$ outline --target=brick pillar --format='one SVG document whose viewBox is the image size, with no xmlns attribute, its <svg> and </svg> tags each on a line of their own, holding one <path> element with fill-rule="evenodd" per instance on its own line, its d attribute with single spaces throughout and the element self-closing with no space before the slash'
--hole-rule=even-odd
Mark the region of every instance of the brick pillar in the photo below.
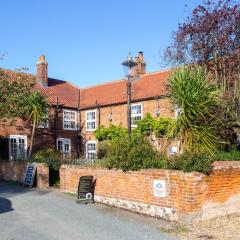
<svg viewBox="0 0 240 240">
<path fill-rule="evenodd" d="M 48 168 L 47 164 L 43 163 L 36 163 L 37 169 L 37 187 L 40 188 L 48 188 L 49 186 L 49 166 Z"/>
</svg>

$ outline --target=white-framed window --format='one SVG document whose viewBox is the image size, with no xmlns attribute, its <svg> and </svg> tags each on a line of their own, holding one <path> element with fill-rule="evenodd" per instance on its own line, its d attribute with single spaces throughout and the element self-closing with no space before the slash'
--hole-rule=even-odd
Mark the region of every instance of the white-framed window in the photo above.
<svg viewBox="0 0 240 240">
<path fill-rule="evenodd" d="M 66 157 L 71 155 L 71 140 L 67 138 L 57 138 L 57 150 L 61 153 L 63 157 Z"/>
<path fill-rule="evenodd" d="M 86 131 L 95 131 L 96 129 L 96 110 L 89 110 L 91 111 L 86 111 Z"/>
<path fill-rule="evenodd" d="M 143 110 L 142 103 L 138 103 L 136 104 L 131 104 L 131 127 L 137 127 L 137 122 L 141 120 L 143 115 Z"/>
<path fill-rule="evenodd" d="M 170 146 L 168 149 L 168 154 L 170 155 L 174 155 L 178 153 L 178 147 L 176 146 Z"/>
<path fill-rule="evenodd" d="M 49 128 L 49 113 L 47 113 L 45 117 L 39 122 L 37 127 L 40 128 Z"/>
<path fill-rule="evenodd" d="M 77 128 L 77 113 L 76 111 L 68 110 L 63 110 L 63 129 L 66 130 L 76 130 Z"/>
<path fill-rule="evenodd" d="M 27 136 L 23 135 L 10 135 L 9 138 L 9 160 L 23 160 L 27 158 Z"/>
<path fill-rule="evenodd" d="M 89 140 L 88 142 L 87 140 L 86 147 L 86 159 L 88 160 L 92 160 L 96 159 L 97 149 L 97 142 L 94 140 Z"/>
</svg>

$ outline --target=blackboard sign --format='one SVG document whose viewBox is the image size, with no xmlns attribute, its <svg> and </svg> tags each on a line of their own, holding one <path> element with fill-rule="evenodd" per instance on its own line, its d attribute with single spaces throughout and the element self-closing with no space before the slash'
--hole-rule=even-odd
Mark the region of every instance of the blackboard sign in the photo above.
<svg viewBox="0 0 240 240">
<path fill-rule="evenodd" d="M 36 169 L 36 165 L 33 163 L 28 163 L 28 164 L 24 180 L 24 184 L 23 185 L 25 186 L 32 187 L 35 175 Z"/>
<path fill-rule="evenodd" d="M 77 203 L 86 203 L 93 202 L 93 176 L 81 176 L 79 181 L 78 190 L 78 198 Z"/>
</svg>

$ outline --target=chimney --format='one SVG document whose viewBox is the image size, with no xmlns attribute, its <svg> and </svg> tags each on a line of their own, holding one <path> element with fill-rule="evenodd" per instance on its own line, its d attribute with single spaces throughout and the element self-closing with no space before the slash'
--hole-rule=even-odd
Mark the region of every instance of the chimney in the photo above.
<svg viewBox="0 0 240 240">
<path fill-rule="evenodd" d="M 134 61 L 137 63 L 137 66 L 132 69 L 132 74 L 133 76 L 137 76 L 141 75 L 139 76 L 146 74 L 146 64 L 144 60 L 143 54 L 144 53 L 140 51 L 137 56 L 136 56 Z"/>
<path fill-rule="evenodd" d="M 41 83 L 43 87 L 48 87 L 48 64 L 46 60 L 45 61 L 45 56 L 43 55 L 42 54 L 39 58 L 39 59 L 36 65 L 37 65 L 37 81 Z"/>
<path fill-rule="evenodd" d="M 146 74 L 146 64 L 144 60 L 143 53 L 141 50 L 138 54 L 139 55 L 135 58 L 136 60 L 137 65 L 138 63 L 137 67 L 137 71 L 139 75 L 143 75 Z"/>
</svg>

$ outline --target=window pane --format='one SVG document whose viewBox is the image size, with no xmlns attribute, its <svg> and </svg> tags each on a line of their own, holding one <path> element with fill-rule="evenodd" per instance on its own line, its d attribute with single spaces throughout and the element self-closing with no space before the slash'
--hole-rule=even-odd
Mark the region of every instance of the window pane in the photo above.
<svg viewBox="0 0 240 240">
<path fill-rule="evenodd" d="M 133 116 L 135 117 L 131 117 L 131 123 L 132 125 L 136 125 L 138 121 L 140 121 L 142 117 L 140 116 Z"/>
<path fill-rule="evenodd" d="M 77 123 L 76 116 L 76 112 L 72 111 L 68 111 L 64 110 L 63 115 L 63 125 L 64 129 L 76 129 Z"/>
<path fill-rule="evenodd" d="M 131 114 L 141 114 L 142 110 L 141 112 L 141 105 L 134 105 L 132 106 L 131 107 Z"/>
</svg>

